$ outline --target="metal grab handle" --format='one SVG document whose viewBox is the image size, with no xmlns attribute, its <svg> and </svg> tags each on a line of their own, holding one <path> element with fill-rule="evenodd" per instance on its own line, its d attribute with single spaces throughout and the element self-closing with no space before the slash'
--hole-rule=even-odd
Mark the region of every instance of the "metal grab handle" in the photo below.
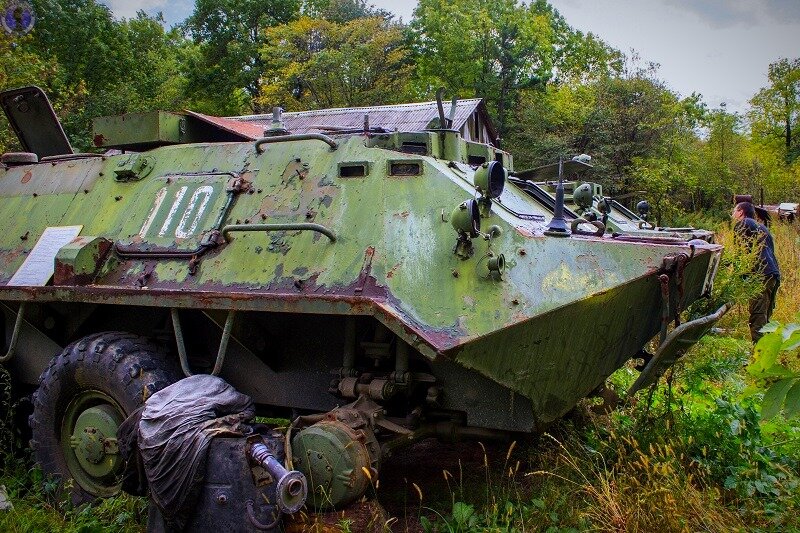
<svg viewBox="0 0 800 533">
<path fill-rule="evenodd" d="M 599 237 L 605 234 L 606 227 L 602 222 L 598 220 L 592 221 L 582 218 L 577 218 L 571 222 L 571 233 L 578 235 L 594 236 Z M 578 227 L 582 224 L 589 224 L 595 226 L 596 231 L 592 232 L 582 230 Z"/>
<path fill-rule="evenodd" d="M 312 231 L 323 234 L 329 238 L 331 242 L 336 242 L 336 236 L 333 231 L 322 225 L 313 223 L 271 223 L 269 224 L 237 224 L 224 226 L 221 233 L 226 242 L 230 242 L 230 232 L 263 231 L 267 232 L 274 231 L 297 230 L 303 230 Z"/>
<path fill-rule="evenodd" d="M 181 368 L 186 377 L 190 377 L 194 375 L 189 365 L 184 340 L 182 329 L 177 308 L 171 308 L 171 315 L 176 342 Z M 219 375 L 224 363 L 235 314 L 235 310 L 230 310 L 227 316 L 214 366 L 211 375 L 215 376 Z"/>
<path fill-rule="evenodd" d="M 318 140 L 324 142 L 330 146 L 332 150 L 336 150 L 338 147 L 338 143 L 332 138 L 326 135 L 317 133 L 310 133 L 306 134 L 301 134 L 283 135 L 261 138 L 255 141 L 255 146 L 257 153 L 261 154 L 263 151 L 261 147 L 265 144 L 307 140 Z"/>
<path fill-rule="evenodd" d="M 19 306 L 12 335 L 7 353 L 0 358 L 0 364 L 10 361 L 15 355 L 19 333 L 23 320 L 26 305 L 26 301 L 22 301 Z"/>
</svg>

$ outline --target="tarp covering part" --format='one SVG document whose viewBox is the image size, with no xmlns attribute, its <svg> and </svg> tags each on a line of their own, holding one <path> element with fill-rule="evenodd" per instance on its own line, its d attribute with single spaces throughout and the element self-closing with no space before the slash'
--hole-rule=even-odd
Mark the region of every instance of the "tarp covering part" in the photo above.
<svg viewBox="0 0 800 533">
<path fill-rule="evenodd" d="M 249 434 L 252 430 L 247 423 L 255 416 L 255 408 L 250 397 L 240 393 L 222 379 L 211 375 L 194 375 L 165 388 L 151 396 L 146 402 L 139 425 L 138 445 L 150 489 L 150 497 L 160 509 L 168 526 L 181 530 L 193 511 L 194 502 L 202 487 L 208 448 L 212 439 L 222 435 L 232 436 Z"/>
</svg>

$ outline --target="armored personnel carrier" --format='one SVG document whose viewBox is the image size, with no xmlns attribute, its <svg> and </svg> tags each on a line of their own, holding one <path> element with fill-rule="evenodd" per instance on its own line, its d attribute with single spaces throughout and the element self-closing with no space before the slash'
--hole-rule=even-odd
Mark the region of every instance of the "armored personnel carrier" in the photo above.
<svg viewBox="0 0 800 533">
<path fill-rule="evenodd" d="M 157 112 L 106 119 L 97 125 L 95 144 L 111 150 L 103 154 L 74 153 L 43 92 L 35 87 L 3 92 L 0 101 L 25 151 L 3 155 L 0 170 L 0 300 L 5 336 L 2 361 L 16 382 L 36 387 L 30 421 L 34 453 L 45 473 L 61 476 L 77 501 L 116 493 L 122 466 L 116 432 L 123 420 L 158 390 L 181 377 L 203 372 L 217 375 L 253 399 L 261 415 L 291 418 L 286 461 L 307 477 L 314 505 L 340 507 L 364 494 L 396 449 L 424 438 L 482 438 L 539 431 L 604 386 L 605 379 L 658 337 L 659 347 L 629 394 L 653 381 L 727 309 L 677 327 L 683 309 L 710 291 L 722 247 L 687 238 L 656 239 L 619 227 L 612 235 L 598 219 L 588 228 L 565 220 L 563 185 L 548 202 L 534 197 L 530 180 L 511 177 L 513 157 L 495 146 L 468 141 L 451 129 L 389 132 L 368 127 L 326 134 L 271 130 L 255 141 L 236 141 L 185 114 Z"/>
</svg>

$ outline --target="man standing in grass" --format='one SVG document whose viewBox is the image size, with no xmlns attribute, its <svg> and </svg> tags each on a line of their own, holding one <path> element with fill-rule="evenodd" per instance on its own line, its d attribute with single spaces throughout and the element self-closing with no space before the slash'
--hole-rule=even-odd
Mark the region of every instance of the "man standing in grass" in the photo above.
<svg viewBox="0 0 800 533">
<path fill-rule="evenodd" d="M 755 220 L 756 213 L 753 204 L 749 202 L 739 202 L 733 209 L 732 215 L 736 235 L 744 239 L 750 246 L 755 247 L 758 253 L 758 262 L 755 268 L 756 272 L 763 276 L 763 288 L 760 294 L 751 300 L 749 306 L 749 326 L 753 343 L 757 342 L 763 334 L 759 331 L 769 320 L 775 306 L 775 300 L 780 281 L 780 274 L 774 251 L 773 239 L 767 227 Z"/>
</svg>

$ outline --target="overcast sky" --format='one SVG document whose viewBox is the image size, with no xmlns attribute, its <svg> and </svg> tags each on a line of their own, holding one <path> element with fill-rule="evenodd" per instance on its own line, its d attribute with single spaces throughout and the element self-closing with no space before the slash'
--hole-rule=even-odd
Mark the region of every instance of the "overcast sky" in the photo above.
<svg viewBox="0 0 800 533">
<path fill-rule="evenodd" d="M 593 32 L 611 45 L 627 53 L 634 49 L 644 62 L 651 61 L 661 64 L 660 76 L 674 90 L 685 96 L 695 92 L 701 93 L 706 103 L 715 108 L 725 102 L 729 111 L 743 112 L 751 96 L 767 83 L 766 73 L 769 63 L 783 57 L 800 57 L 800 0 L 550 0 L 572 26 L 585 32 Z M 131 17 L 139 8 L 149 12 L 163 11 L 168 23 L 179 22 L 191 13 L 194 0 L 144 0 L 137 2 L 122 0 L 106 0 L 118 17 Z M 372 0 L 373 4 L 393 12 L 406 22 L 410 20 L 416 1 Z"/>
</svg>

